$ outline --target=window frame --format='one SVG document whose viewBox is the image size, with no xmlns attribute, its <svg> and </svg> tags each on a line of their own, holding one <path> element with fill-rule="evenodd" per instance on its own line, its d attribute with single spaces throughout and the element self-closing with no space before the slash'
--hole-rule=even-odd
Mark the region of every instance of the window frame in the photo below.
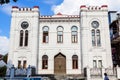
<svg viewBox="0 0 120 80">
<path fill-rule="evenodd" d="M 49 43 L 49 27 L 48 26 L 44 26 L 43 29 L 42 42 L 45 43 Z M 45 30 L 46 27 L 47 30 Z"/>
<path fill-rule="evenodd" d="M 58 26 L 57 29 L 57 43 L 63 43 L 63 34 L 64 28 L 62 26 Z M 59 34 L 60 33 L 62 34 Z"/>
<path fill-rule="evenodd" d="M 76 26 L 72 26 L 71 31 L 71 42 L 74 43 L 78 43 L 78 27 Z M 73 35 L 73 33 L 76 33 L 76 35 Z M 73 29 L 76 28 L 76 30 Z"/>
<path fill-rule="evenodd" d="M 72 58 L 72 69 L 78 69 L 78 56 L 77 55 L 73 55 Z"/>
<path fill-rule="evenodd" d="M 47 55 L 43 55 L 42 58 L 42 69 L 48 69 L 48 56 Z"/>
</svg>

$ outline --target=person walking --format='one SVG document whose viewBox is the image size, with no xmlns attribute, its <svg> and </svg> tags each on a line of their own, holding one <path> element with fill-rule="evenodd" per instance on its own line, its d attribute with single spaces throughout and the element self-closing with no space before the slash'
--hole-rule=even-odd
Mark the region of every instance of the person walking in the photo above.
<svg viewBox="0 0 120 80">
<path fill-rule="evenodd" d="M 104 80 L 109 80 L 108 75 L 107 77 L 107 73 L 104 73 Z"/>
</svg>

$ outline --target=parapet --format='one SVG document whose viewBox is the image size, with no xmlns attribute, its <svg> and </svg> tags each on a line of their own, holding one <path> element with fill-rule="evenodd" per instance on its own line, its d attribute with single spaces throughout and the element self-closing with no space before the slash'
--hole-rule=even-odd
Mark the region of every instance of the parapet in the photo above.
<svg viewBox="0 0 120 80">
<path fill-rule="evenodd" d="M 81 5 L 80 8 L 81 11 L 107 11 L 108 10 L 108 6 L 106 5 L 102 5 L 101 7 L 97 6 L 91 6 L 87 7 L 86 5 Z"/>
<path fill-rule="evenodd" d="M 20 8 L 17 6 L 12 6 L 12 12 L 16 11 L 14 12 L 19 11 L 39 11 L 39 6 L 35 6 L 32 8 Z"/>
</svg>

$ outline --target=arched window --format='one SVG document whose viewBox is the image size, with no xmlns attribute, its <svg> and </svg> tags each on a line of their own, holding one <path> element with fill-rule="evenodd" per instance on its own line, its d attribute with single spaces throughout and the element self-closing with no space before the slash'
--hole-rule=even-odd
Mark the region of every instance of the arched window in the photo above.
<svg viewBox="0 0 120 80">
<path fill-rule="evenodd" d="M 95 30 L 93 28 L 92 33 L 92 45 L 95 46 L 96 45 L 95 34 Z"/>
<path fill-rule="evenodd" d="M 97 29 L 92 29 L 92 46 L 101 46 L 101 45 L 100 32 L 100 30 L 99 29 L 95 30 Z"/>
<path fill-rule="evenodd" d="M 25 42 L 24 46 L 28 46 L 28 30 L 26 30 L 25 33 Z"/>
<path fill-rule="evenodd" d="M 19 46 L 23 46 L 23 35 L 24 33 L 22 29 L 20 32 L 20 39 Z"/>
<path fill-rule="evenodd" d="M 60 25 L 57 29 L 57 43 L 63 43 L 63 27 L 61 26 Z"/>
<path fill-rule="evenodd" d="M 99 25 L 100 27 L 99 21 L 95 21 L 97 20 L 93 21 L 92 21 L 91 25 L 93 29 L 92 28 L 91 34 L 92 32 L 92 46 L 98 46 L 96 47 L 101 46 L 100 34 Z"/>
<path fill-rule="evenodd" d="M 96 34 L 97 40 L 97 46 L 101 46 L 100 35 L 100 30 L 96 30 Z"/>
<path fill-rule="evenodd" d="M 77 32 L 78 28 L 75 26 L 74 25 L 71 29 L 71 37 L 72 43 L 77 43 L 78 41 L 77 37 L 78 38 L 77 36 Z"/>
<path fill-rule="evenodd" d="M 44 26 L 43 29 L 43 43 L 48 43 L 49 39 L 48 34 L 49 34 L 49 30 L 48 26 Z"/>
<path fill-rule="evenodd" d="M 47 55 L 43 55 L 42 60 L 42 69 L 48 69 L 48 56 Z"/>
<path fill-rule="evenodd" d="M 18 60 L 18 68 L 19 68 L 23 67 L 21 66 L 21 62 L 22 61 Z"/>
<path fill-rule="evenodd" d="M 74 69 L 78 69 L 78 56 L 77 55 L 73 55 L 72 58 L 72 68 Z"/>
<path fill-rule="evenodd" d="M 27 61 L 25 59 L 23 62 L 23 68 L 25 69 L 27 66 Z"/>
</svg>

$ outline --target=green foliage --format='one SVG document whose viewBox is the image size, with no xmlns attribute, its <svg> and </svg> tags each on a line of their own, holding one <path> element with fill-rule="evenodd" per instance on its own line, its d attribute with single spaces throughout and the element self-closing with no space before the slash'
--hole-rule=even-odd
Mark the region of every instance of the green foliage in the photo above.
<svg viewBox="0 0 120 80">
<path fill-rule="evenodd" d="M 7 68 L 6 66 L 2 66 L 4 67 L 0 67 L 0 77 L 5 77 L 6 72 Z"/>
<path fill-rule="evenodd" d="M 0 4 L 2 5 L 5 4 L 10 3 L 10 0 L 0 0 Z M 19 0 L 13 0 L 13 2 L 17 2 Z"/>
<path fill-rule="evenodd" d="M 12 0 L 15 2 L 17 2 L 17 0 Z"/>
</svg>

